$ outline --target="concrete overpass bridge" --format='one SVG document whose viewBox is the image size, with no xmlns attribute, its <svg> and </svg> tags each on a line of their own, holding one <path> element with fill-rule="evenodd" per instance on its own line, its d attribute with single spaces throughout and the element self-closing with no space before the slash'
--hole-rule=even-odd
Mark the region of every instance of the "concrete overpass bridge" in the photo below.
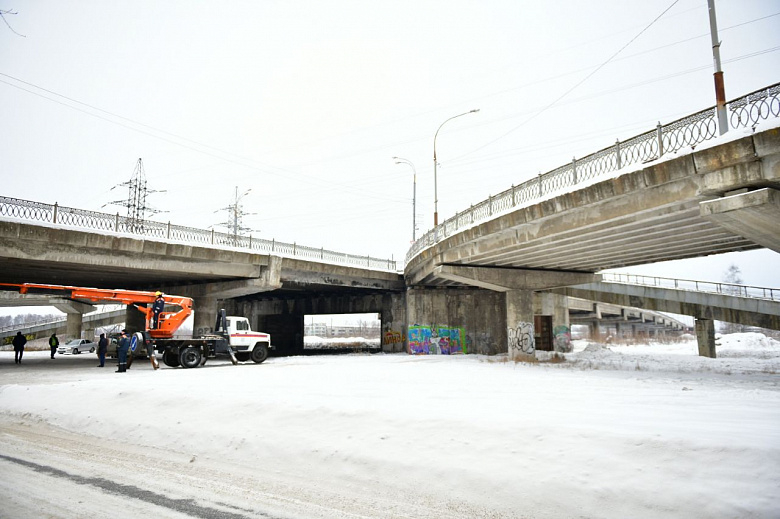
<svg viewBox="0 0 780 519">
<path fill-rule="evenodd" d="M 405 274 L 410 321 L 461 321 L 465 316 L 448 313 L 445 305 L 435 302 L 449 294 L 449 308 L 474 298 L 467 289 L 482 290 L 484 300 L 504 313 L 510 354 L 521 353 L 512 346 L 512 336 L 526 335 L 540 326 L 538 316 L 551 316 L 553 328 L 568 326 L 562 288 L 601 282 L 600 272 L 608 269 L 766 247 L 780 253 L 780 120 L 780 85 L 774 85 L 728 103 L 731 131 L 719 137 L 714 107 L 645 133 L 555 169 L 509 189 L 455 215 L 421 237 L 408 252 Z M 707 331 L 699 340 L 714 343 L 713 319 L 695 314 Z M 564 294 L 579 295 L 573 289 Z"/>
<path fill-rule="evenodd" d="M 274 342 L 283 351 L 295 351 L 302 347 L 303 315 L 309 313 L 381 313 L 388 324 L 402 318 L 404 283 L 393 261 L 345 254 L 271 241 L 254 240 L 250 248 L 210 242 L 212 231 L 201 231 L 210 240 L 203 244 L 184 243 L 172 232 L 173 237 L 151 237 L 88 226 L 99 224 L 109 215 L 0 197 L 0 236 L 0 283 L 30 282 L 108 288 L 156 290 L 193 297 L 196 332 L 213 328 L 218 306 L 231 308 L 229 303 L 241 300 L 280 302 L 272 314 L 256 317 L 252 325 L 274 335 Z M 67 300 L 36 294 L 21 295 L 10 292 L 0 292 L 0 306 L 51 305 L 68 314 L 67 336 L 79 336 L 83 316 L 95 309 L 89 302 Z M 85 228 L 77 228 L 65 215 L 79 215 Z M 280 303 L 299 300 L 307 303 Z M 129 316 L 128 323 L 138 320 Z"/>
<path fill-rule="evenodd" d="M 590 332 L 590 337 L 598 340 L 602 336 L 601 328 L 614 328 L 616 335 L 627 335 L 634 336 L 642 334 L 651 336 L 668 331 L 673 332 L 681 332 L 690 328 L 686 324 L 675 318 L 656 311 L 571 297 L 568 297 L 569 320 L 571 324 L 587 325 Z"/>
<path fill-rule="evenodd" d="M 464 350 L 487 354 L 507 352 L 513 357 L 527 352 L 527 338 L 564 336 L 570 328 L 565 287 L 601 283 L 600 271 L 611 268 L 765 247 L 780 251 L 776 222 L 780 220 L 780 85 L 775 85 L 730 102 L 732 133 L 718 139 L 714 107 L 620 143 L 511 188 L 451 218 L 422 237 L 409 251 L 403 277 L 391 261 L 196 229 L 0 197 L 0 260 L 3 282 L 38 282 L 112 288 L 158 289 L 195 298 L 195 330 L 212 326 L 218 303 L 231 313 L 249 316 L 254 326 L 274 334 L 274 342 L 294 352 L 302 342 L 304 314 L 381 312 L 386 351 L 402 351 L 432 338 L 446 337 Z M 74 324 L 85 310 L 76 306 L 72 311 Z"/>
</svg>

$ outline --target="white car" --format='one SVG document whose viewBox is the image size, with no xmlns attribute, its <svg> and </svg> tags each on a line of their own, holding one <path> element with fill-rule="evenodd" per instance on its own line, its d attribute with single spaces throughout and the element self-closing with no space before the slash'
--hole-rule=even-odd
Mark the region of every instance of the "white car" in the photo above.
<svg viewBox="0 0 780 519">
<path fill-rule="evenodd" d="M 61 354 L 69 353 L 74 354 L 78 354 L 85 352 L 93 353 L 96 348 L 96 344 L 93 342 L 86 339 L 74 339 L 64 344 L 59 346 L 57 352 Z"/>
</svg>

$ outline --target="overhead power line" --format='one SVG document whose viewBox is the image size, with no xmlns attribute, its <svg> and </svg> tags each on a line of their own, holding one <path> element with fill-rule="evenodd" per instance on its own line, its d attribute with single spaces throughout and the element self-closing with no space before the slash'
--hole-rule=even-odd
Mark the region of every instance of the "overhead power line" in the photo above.
<svg viewBox="0 0 780 519">
<path fill-rule="evenodd" d="M 500 136 L 477 148 L 468 153 L 461 156 L 465 156 L 480 150 L 504 138 L 534 119 L 556 104 L 565 97 L 589 79 L 605 66 L 630 45 L 653 25 L 667 12 L 680 1 L 675 0 L 649 24 L 645 27 L 627 43 L 605 61 L 598 66 L 584 78 L 574 85 L 553 101 L 521 123 Z"/>
</svg>

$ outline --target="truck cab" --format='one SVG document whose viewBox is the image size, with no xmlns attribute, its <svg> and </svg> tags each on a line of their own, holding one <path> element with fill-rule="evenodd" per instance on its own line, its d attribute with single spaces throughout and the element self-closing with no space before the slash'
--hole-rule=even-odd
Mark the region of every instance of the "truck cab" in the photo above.
<svg viewBox="0 0 780 519">
<path fill-rule="evenodd" d="M 268 356 L 271 345 L 270 334 L 251 330 L 248 318 L 237 316 L 225 316 L 225 332 L 228 337 L 230 346 L 233 350 L 237 360 L 242 361 L 252 360 L 253 362 L 260 363 L 264 361 Z"/>
</svg>

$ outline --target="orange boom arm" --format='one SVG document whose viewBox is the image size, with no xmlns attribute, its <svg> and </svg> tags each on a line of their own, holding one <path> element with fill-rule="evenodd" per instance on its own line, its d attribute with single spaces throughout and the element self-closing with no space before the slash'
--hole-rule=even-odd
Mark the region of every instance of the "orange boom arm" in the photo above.
<svg viewBox="0 0 780 519">
<path fill-rule="evenodd" d="M 133 305 L 145 315 L 146 329 L 152 338 L 171 338 L 178 329 L 191 314 L 193 302 L 192 298 L 166 294 L 164 295 L 166 306 L 171 305 L 177 306 L 181 309 L 177 311 L 163 311 L 160 315 L 159 328 L 149 330 L 149 323 L 153 316 L 152 306 L 137 306 L 146 304 L 151 305 L 156 299 L 155 292 L 104 289 L 30 283 L 18 284 L 0 283 L 0 289 L 7 287 L 16 290 L 21 294 L 44 293 L 53 293 L 76 300 L 88 301 L 96 303 L 103 302 L 112 302 Z"/>
</svg>

